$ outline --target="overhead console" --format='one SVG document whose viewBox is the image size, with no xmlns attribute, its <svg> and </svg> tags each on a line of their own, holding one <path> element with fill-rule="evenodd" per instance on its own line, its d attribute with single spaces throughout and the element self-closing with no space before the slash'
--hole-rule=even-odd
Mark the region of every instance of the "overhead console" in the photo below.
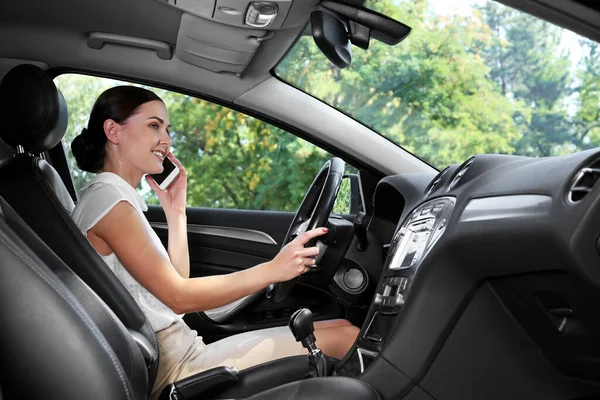
<svg viewBox="0 0 600 400">
<path fill-rule="evenodd" d="M 291 6 L 293 0 L 276 0 L 262 1 L 240 0 L 168 0 L 167 2 L 188 13 L 221 23 L 246 28 L 276 29 L 281 28 Z"/>
<path fill-rule="evenodd" d="M 294 30 L 294 37 L 302 31 L 310 17 L 310 30 L 318 47 L 329 60 L 342 69 L 351 63 L 351 44 L 364 49 L 368 48 L 369 41 L 373 38 L 389 45 L 396 45 L 410 33 L 410 28 L 406 25 L 356 4 L 349 4 L 345 2 L 310 0 L 271 0 L 264 1 L 244 0 L 160 0 L 183 11 L 175 49 L 176 56 L 190 64 L 215 72 L 235 73 L 239 76 L 245 71 L 263 42 L 268 41 L 277 41 L 276 36 L 285 36 L 285 30 Z M 278 51 L 282 46 L 275 46 L 274 50 Z"/>
</svg>

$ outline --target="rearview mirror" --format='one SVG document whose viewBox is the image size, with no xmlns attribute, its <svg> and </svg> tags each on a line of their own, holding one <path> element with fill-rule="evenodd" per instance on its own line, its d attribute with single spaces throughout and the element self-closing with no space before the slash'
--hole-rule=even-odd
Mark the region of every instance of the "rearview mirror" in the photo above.
<svg viewBox="0 0 600 400">
<path fill-rule="evenodd" d="M 312 34 L 315 42 L 321 51 L 333 64 L 339 68 L 344 68 L 350 65 L 352 56 L 349 35 L 345 24 L 341 19 L 329 12 L 319 10 L 311 13 L 311 22 Z"/>
<path fill-rule="evenodd" d="M 316 44 L 326 57 L 338 68 L 344 68 L 350 65 L 352 58 L 351 44 L 364 49 L 368 49 L 371 37 L 388 45 L 396 45 L 407 37 L 411 31 L 411 27 L 371 10 L 345 3 L 339 3 L 325 0 L 320 3 L 321 9 L 313 11 L 311 15 L 311 31 Z"/>
</svg>

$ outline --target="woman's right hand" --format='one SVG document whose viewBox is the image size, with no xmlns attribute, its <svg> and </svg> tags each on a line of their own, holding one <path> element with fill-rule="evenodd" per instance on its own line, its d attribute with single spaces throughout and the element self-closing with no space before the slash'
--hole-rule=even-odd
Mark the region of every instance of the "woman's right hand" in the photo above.
<svg viewBox="0 0 600 400">
<path fill-rule="evenodd" d="M 315 258 L 319 253 L 318 247 L 303 247 L 312 239 L 327 233 L 327 228 L 317 228 L 303 233 L 283 247 L 275 258 L 269 263 L 271 266 L 272 278 L 275 283 L 288 281 L 295 278 L 304 273 L 309 271 L 311 267 L 315 265 Z"/>
</svg>

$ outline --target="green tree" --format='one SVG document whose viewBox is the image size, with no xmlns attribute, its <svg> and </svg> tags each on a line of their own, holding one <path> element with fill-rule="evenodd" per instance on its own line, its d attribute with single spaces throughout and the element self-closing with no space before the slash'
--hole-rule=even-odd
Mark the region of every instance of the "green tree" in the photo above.
<svg viewBox="0 0 600 400">
<path fill-rule="evenodd" d="M 150 88 L 162 98 L 169 111 L 172 127 L 173 151 L 188 171 L 188 204 L 192 206 L 263 210 L 280 210 L 295 211 L 314 177 L 325 162 L 331 155 L 307 142 L 269 124 L 216 104 L 173 92 Z M 69 145 L 87 124 L 94 101 L 103 91 L 112 86 L 129 83 L 80 75 L 69 75 L 58 76 L 56 83 L 65 96 L 69 109 L 69 125 L 63 143 L 76 189 L 80 190 L 93 175 L 80 170 L 77 166 Z M 143 182 L 140 188 L 148 203 L 159 204 L 148 185 Z"/>
<path fill-rule="evenodd" d="M 476 153 L 511 153 L 515 150 L 511 144 L 519 135 L 516 125 L 510 116 L 513 106 L 488 77 L 489 69 L 478 49 L 491 40 L 491 33 L 481 14 L 451 18 L 437 16 L 429 11 L 427 2 L 403 3 L 397 6 L 388 0 L 369 1 L 368 6 L 400 20 L 413 28 L 409 37 L 398 45 L 391 47 L 372 40 L 368 51 L 363 52 L 354 47 L 353 62 L 348 68 L 341 70 L 335 68 L 321 56 L 317 54 L 311 38 L 304 37 L 277 69 L 277 73 L 287 81 L 335 106 L 436 166 L 440 167 L 455 162 L 459 162 Z"/>
<path fill-rule="evenodd" d="M 600 146 L 600 44 L 596 42 L 592 42 L 588 40 L 581 40 L 580 43 L 584 53 L 579 63 L 578 69 L 576 77 L 578 84 L 575 89 L 576 96 L 575 101 L 576 112 L 574 113 L 572 126 L 572 146 L 564 150 L 573 150 L 573 145 L 577 148 L 588 148 Z"/>
<path fill-rule="evenodd" d="M 560 48 L 562 29 L 530 15 L 503 6 L 489 0 L 481 9 L 492 33 L 493 38 L 483 53 L 490 70 L 490 78 L 496 82 L 503 95 L 512 99 L 513 107 L 512 116 L 522 135 L 513 144 L 518 154 L 532 156 L 552 156 L 560 146 L 570 142 L 569 119 L 566 106 L 571 92 L 571 63 L 568 52 Z"/>
<path fill-rule="evenodd" d="M 160 92 L 169 109 L 172 123 L 174 152 L 186 167 L 189 173 L 189 194 L 190 204 L 214 207 L 280 210 L 295 210 L 299 204 L 313 178 L 330 155 L 307 142 L 262 121 L 212 103 L 169 92 Z"/>
</svg>

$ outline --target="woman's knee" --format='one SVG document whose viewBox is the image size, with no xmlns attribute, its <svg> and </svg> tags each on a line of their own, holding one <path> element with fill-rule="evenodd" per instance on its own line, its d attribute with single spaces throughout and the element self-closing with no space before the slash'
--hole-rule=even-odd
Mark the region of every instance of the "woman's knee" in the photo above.
<svg viewBox="0 0 600 400">
<path fill-rule="evenodd" d="M 314 322 L 314 326 L 315 330 L 324 329 L 335 328 L 347 326 L 353 326 L 353 324 L 349 321 L 345 319 L 329 319 L 331 320 L 316 321 Z"/>
<path fill-rule="evenodd" d="M 351 325 L 340 326 L 334 328 L 322 329 L 314 332 L 317 340 L 317 344 L 325 354 L 339 359 L 343 358 L 346 354 L 350 350 L 356 339 L 360 330 L 357 326 Z"/>
</svg>

